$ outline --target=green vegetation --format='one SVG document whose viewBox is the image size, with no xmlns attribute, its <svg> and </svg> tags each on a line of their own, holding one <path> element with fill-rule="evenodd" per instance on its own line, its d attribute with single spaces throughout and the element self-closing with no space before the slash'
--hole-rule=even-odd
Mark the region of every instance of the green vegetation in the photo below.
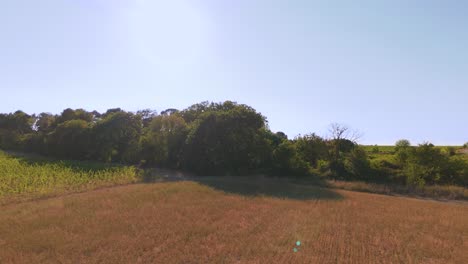
<svg viewBox="0 0 468 264">
<path fill-rule="evenodd" d="M 417 146 L 413 146 L 406 140 L 399 140 L 391 152 L 388 147 L 385 151 L 372 151 L 370 146 L 365 146 L 372 164 L 378 173 L 382 175 L 387 175 L 387 180 L 398 183 L 405 183 L 408 185 L 422 187 L 426 185 L 457 185 L 466 187 L 468 182 L 468 155 L 464 154 L 463 147 L 443 146 L 435 146 L 429 143 L 424 143 Z"/>
<path fill-rule="evenodd" d="M 367 152 L 370 154 L 378 154 L 393 153 L 395 149 L 395 146 L 387 145 L 362 145 L 361 147 Z"/>
<path fill-rule="evenodd" d="M 19 194 L 24 195 L 38 195 L 48 193 L 58 193 L 69 190 L 74 190 L 87 189 L 100 186 L 120 184 L 133 182 L 138 179 L 137 171 L 134 167 L 122 166 L 101 165 L 87 162 L 71 162 L 31 160 L 10 156 L 0 151 L 0 197 L 15 195 Z"/>
<path fill-rule="evenodd" d="M 142 167 L 154 167 L 178 169 L 201 175 L 251 175 L 256 174 L 285 177 L 300 176 L 304 178 L 326 179 L 400 185 L 420 188 L 431 185 L 456 185 L 466 188 L 468 184 L 468 155 L 462 147 L 437 147 L 429 143 L 412 146 L 408 140 L 400 140 L 393 146 L 361 146 L 357 144 L 359 134 L 340 124 L 331 124 L 329 138 L 322 138 L 313 133 L 290 139 L 282 132 L 274 132 L 269 129 L 267 119 L 250 106 L 227 101 L 223 103 L 212 103 L 204 102 L 193 105 L 184 110 L 168 109 L 160 113 L 150 110 L 142 110 L 135 113 L 125 111 L 119 108 L 111 109 L 102 114 L 96 111 L 90 112 L 80 109 L 66 109 L 59 115 L 44 113 L 37 115 L 29 115 L 21 111 L 8 114 L 0 114 L 0 148 L 64 159 L 95 161 L 110 163 L 133 164 Z M 50 181 L 59 182 L 61 186 L 82 184 L 86 181 L 82 171 L 59 165 L 44 165 L 46 170 L 66 171 L 62 175 L 73 174 L 70 178 L 51 174 L 51 180 L 39 180 L 28 171 L 22 176 L 44 188 L 49 188 Z M 7 187 L 16 191 L 35 187 L 25 187 L 19 183 L 6 183 Z M 101 171 L 93 171 L 88 177 L 102 179 Z M 109 175 L 120 174 L 111 170 L 103 174 Z M 131 168 L 126 168 L 128 174 L 135 175 Z"/>
</svg>

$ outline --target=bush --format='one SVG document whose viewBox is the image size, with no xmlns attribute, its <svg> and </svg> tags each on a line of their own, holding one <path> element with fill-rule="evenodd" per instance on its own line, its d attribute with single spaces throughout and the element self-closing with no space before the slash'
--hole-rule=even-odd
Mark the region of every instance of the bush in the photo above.
<svg viewBox="0 0 468 264">
<path fill-rule="evenodd" d="M 382 182 L 386 182 L 397 181 L 402 184 L 406 183 L 404 180 L 402 181 L 396 177 L 398 173 L 400 167 L 386 160 L 382 160 L 381 159 L 377 160 L 371 160 L 370 163 L 370 167 L 372 175 L 371 181 Z"/>
<path fill-rule="evenodd" d="M 324 159 L 321 159 L 317 161 L 317 165 L 316 169 L 320 172 L 324 173 L 325 172 L 329 169 L 329 161 L 328 161 Z"/>
<path fill-rule="evenodd" d="M 309 163 L 313 167 L 317 167 L 318 160 L 326 158 L 328 154 L 328 147 L 326 141 L 322 138 L 314 134 L 302 136 L 295 138 L 295 143 L 297 151 L 301 158 Z"/>
<path fill-rule="evenodd" d="M 329 166 L 330 176 L 334 179 L 349 180 L 350 178 L 346 170 L 346 168 L 344 160 L 340 159 L 332 159 L 331 161 L 330 159 Z"/>
<path fill-rule="evenodd" d="M 373 145 L 372 152 L 372 153 L 377 154 L 381 151 L 380 150 L 378 146 L 376 144 L 374 147 Z"/>
<path fill-rule="evenodd" d="M 408 160 L 405 165 L 404 172 L 408 179 L 408 184 L 412 185 L 439 184 L 445 184 L 453 181 L 453 177 L 459 169 L 451 166 L 452 165 L 449 159 L 449 156 L 444 154 L 439 148 L 435 148 L 433 144 L 425 143 L 420 145 L 416 148 L 409 152 Z"/>
<path fill-rule="evenodd" d="M 349 154 L 345 160 L 345 163 L 344 163 L 347 174 L 354 179 L 369 180 L 371 175 L 370 163 L 366 153 L 362 148 L 356 147 Z"/>
<path fill-rule="evenodd" d="M 289 141 L 283 141 L 273 152 L 273 168 L 270 174 L 280 176 L 304 176 L 310 174 L 311 170 L 309 163 L 302 159 L 296 150 L 296 146 Z"/>
<path fill-rule="evenodd" d="M 463 157 L 457 156 L 451 156 L 448 160 L 446 166 L 447 175 L 445 175 L 444 179 L 443 177 L 444 183 L 460 185 L 461 186 L 468 186 L 468 163 Z"/>
<path fill-rule="evenodd" d="M 398 140 L 395 144 L 396 148 L 406 148 L 410 146 L 411 146 L 411 144 L 409 140 L 405 139 L 402 139 Z"/>
<path fill-rule="evenodd" d="M 414 163 L 410 163 L 405 167 L 404 172 L 407 178 L 407 185 L 420 187 L 424 187 L 426 184 L 426 179 L 430 179 L 432 181 L 436 181 L 440 178 L 440 174 L 436 171 L 434 167 L 430 167 L 419 165 L 421 164 Z"/>
<path fill-rule="evenodd" d="M 404 164 L 407 160 L 410 154 L 409 155 L 410 148 L 411 150 L 411 145 L 409 141 L 405 139 L 401 139 L 403 140 L 398 140 L 395 145 L 395 152 L 397 161 L 401 163 L 399 164 Z"/>
<path fill-rule="evenodd" d="M 456 155 L 456 148 L 452 146 L 448 146 L 450 147 L 446 147 L 445 146 L 444 151 L 447 155 L 452 156 Z"/>
</svg>

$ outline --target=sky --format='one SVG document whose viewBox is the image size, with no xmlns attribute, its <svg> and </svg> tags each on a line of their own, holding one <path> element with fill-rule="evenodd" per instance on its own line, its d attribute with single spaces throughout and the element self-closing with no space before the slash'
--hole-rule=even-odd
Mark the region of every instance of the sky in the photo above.
<svg viewBox="0 0 468 264">
<path fill-rule="evenodd" d="M 268 118 L 270 129 L 284 132 L 291 137 L 314 132 L 325 137 L 329 123 L 342 123 L 362 133 L 361 144 L 392 144 L 403 137 L 415 144 L 427 141 L 441 145 L 460 145 L 468 141 L 468 12 L 468 4 L 458 0 L 437 1 L 425 0 L 360 1 L 310 0 L 238 0 L 234 1 L 210 0 L 28 0 L 0 0 L 0 112 L 13 112 L 19 109 L 29 113 L 59 113 L 67 107 L 103 111 L 117 106 L 130 111 L 149 108 L 160 111 L 170 108 L 182 109 L 202 101 L 234 101 L 252 106 Z"/>
</svg>

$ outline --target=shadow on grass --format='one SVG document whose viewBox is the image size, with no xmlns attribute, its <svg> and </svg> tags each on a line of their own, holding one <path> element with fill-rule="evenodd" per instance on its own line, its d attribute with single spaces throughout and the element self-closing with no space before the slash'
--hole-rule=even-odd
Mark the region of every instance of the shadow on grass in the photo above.
<svg viewBox="0 0 468 264">
<path fill-rule="evenodd" d="M 248 176 L 232 177 L 193 177 L 189 179 L 200 184 L 228 193 L 236 194 L 251 197 L 262 197 L 282 198 L 300 200 L 340 200 L 344 197 L 330 189 L 322 187 L 316 182 L 299 180 L 292 178 L 275 178 L 258 176 L 246 177 Z"/>
<path fill-rule="evenodd" d="M 319 180 L 314 178 L 283 178 L 259 176 L 196 176 L 178 171 L 150 168 L 145 168 L 143 175 L 143 182 L 148 183 L 175 181 L 191 181 L 227 193 L 235 194 L 250 197 L 269 197 L 302 200 L 316 200 L 320 199 L 327 200 L 342 200 L 343 196 L 330 189 L 322 187 L 326 185 Z"/>
<path fill-rule="evenodd" d="M 153 183 L 160 182 L 177 181 L 192 180 L 194 176 L 191 174 L 184 172 L 169 169 L 153 168 L 149 168 L 147 167 L 140 170 L 143 183 Z"/>
<path fill-rule="evenodd" d="M 344 198 L 341 195 L 330 189 L 321 186 L 325 186 L 318 180 L 301 178 L 278 178 L 259 176 L 212 176 L 206 177 L 196 176 L 183 172 L 171 170 L 152 168 L 146 168 L 140 171 L 142 182 L 147 183 L 174 181 L 191 181 L 228 193 L 251 197 L 256 197 L 260 196 L 301 200 L 315 200 L 319 199 L 330 200 L 339 200 Z M 8 155 L 21 161 L 30 164 L 44 165 L 45 164 L 58 164 L 69 167 L 74 170 L 89 171 L 96 171 L 108 169 L 113 167 L 124 166 L 119 164 L 109 164 L 97 162 L 86 161 L 60 160 L 33 154 L 15 153 L 9 152 Z"/>
</svg>

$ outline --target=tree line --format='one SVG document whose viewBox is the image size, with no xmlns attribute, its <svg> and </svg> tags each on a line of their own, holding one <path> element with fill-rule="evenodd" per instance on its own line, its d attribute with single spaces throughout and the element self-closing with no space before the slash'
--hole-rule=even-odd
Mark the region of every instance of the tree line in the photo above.
<svg viewBox="0 0 468 264">
<path fill-rule="evenodd" d="M 103 113 L 81 109 L 66 109 L 59 115 L 45 113 L 30 115 L 22 111 L 6 114 L 0 114 L 0 149 L 32 152 L 61 159 L 94 160 L 105 162 L 114 162 L 180 169 L 203 175 L 240 175 L 261 174 L 281 176 L 319 176 L 333 179 L 350 180 L 360 180 L 372 182 L 389 182 L 414 185 L 441 184 L 468 185 L 468 161 L 452 152 L 443 150 L 429 143 L 425 143 L 415 147 L 405 140 L 398 141 L 394 151 L 385 158 L 373 158 L 356 142 L 359 136 L 344 125 L 336 124 L 330 125 L 330 136 L 326 139 L 313 133 L 290 139 L 282 132 L 274 132 L 270 130 L 266 118 L 250 106 L 227 101 L 222 103 L 201 102 L 182 110 L 168 109 L 159 113 L 149 109 L 132 112 L 125 111 L 119 108 L 110 109 Z"/>
</svg>

